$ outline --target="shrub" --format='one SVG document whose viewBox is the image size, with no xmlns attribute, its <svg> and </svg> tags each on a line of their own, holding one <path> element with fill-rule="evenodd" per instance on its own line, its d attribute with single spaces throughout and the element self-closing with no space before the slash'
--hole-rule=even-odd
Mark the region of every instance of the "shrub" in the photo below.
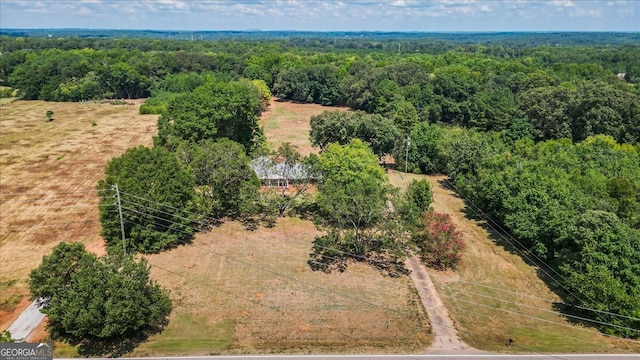
<svg viewBox="0 0 640 360">
<path fill-rule="evenodd" d="M 420 257 L 425 264 L 435 269 L 442 270 L 449 268 L 454 269 L 460 263 L 465 246 L 461 238 L 461 233 L 456 230 L 456 226 L 450 222 L 450 216 L 446 214 L 442 214 L 431 211 L 423 212 L 421 221 L 420 230 L 413 236 L 412 240 L 418 251 Z"/>
</svg>

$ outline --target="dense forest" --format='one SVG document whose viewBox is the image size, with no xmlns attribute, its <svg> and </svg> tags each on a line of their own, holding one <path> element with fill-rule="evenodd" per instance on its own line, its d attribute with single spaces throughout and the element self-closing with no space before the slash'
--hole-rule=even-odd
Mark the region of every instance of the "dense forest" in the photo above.
<svg viewBox="0 0 640 360">
<path fill-rule="evenodd" d="M 109 164 L 101 187 L 127 183 L 153 200 L 204 214 L 199 221 L 252 214 L 284 214 L 283 206 L 317 213 L 328 233 L 316 242 L 317 248 L 332 248 L 350 239 L 356 254 L 394 252 L 393 229 L 383 199 L 395 197 L 376 165 L 387 155 L 394 155 L 396 167 L 418 173 L 444 173 L 471 206 L 515 240 L 523 256 L 541 268 L 546 281 L 573 307 L 562 310 L 600 321 L 600 328 L 607 333 L 638 338 L 640 326 L 640 50 L 636 34 L 601 34 L 591 40 L 579 34 L 487 34 L 445 35 L 421 38 L 372 34 L 357 39 L 334 35 L 321 37 L 253 38 L 189 41 L 171 39 L 0 37 L 0 82 L 17 90 L 21 98 L 54 101 L 149 98 L 139 111 L 160 114 L 154 149 L 134 148 Z M 259 182 L 249 166 L 249 160 L 268 154 L 256 117 L 267 107 L 271 93 L 282 101 L 348 106 L 353 112 L 326 112 L 311 119 L 311 142 L 322 150 L 321 156 L 304 160 L 305 167 L 323 175 L 317 199 L 270 197 L 258 194 Z M 143 253 L 161 250 L 197 231 L 173 225 L 194 220 L 178 217 L 159 227 L 139 226 L 132 217 L 126 231 L 143 235 L 143 242 L 131 245 Z M 165 198 L 166 191 L 152 189 L 155 177 L 148 171 L 130 171 L 137 164 L 157 164 L 157 176 L 165 177 L 175 199 Z M 106 240 L 118 244 L 119 229 L 115 220 L 103 213 Z M 352 234 L 342 237 L 330 229 L 343 229 L 349 216 L 360 220 Z M 303 161 L 292 149 L 283 147 L 274 157 Z M 403 221 L 417 225 L 420 221 L 406 204 Z M 339 205 L 348 197 L 361 201 L 355 209 Z M 413 206 L 425 211 L 424 201 L 413 201 Z M 359 214 L 375 214 L 363 221 Z"/>
</svg>

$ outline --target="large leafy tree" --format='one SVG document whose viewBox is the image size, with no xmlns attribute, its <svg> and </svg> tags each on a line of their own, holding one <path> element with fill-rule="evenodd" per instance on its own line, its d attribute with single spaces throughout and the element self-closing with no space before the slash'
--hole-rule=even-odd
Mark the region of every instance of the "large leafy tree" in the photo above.
<svg viewBox="0 0 640 360">
<path fill-rule="evenodd" d="M 371 232 L 381 220 L 387 207 L 387 202 L 390 186 L 382 168 L 378 164 L 378 160 L 367 145 L 358 139 L 354 139 L 349 144 L 342 146 L 335 144 L 330 145 L 320 157 L 318 165 L 322 178 L 318 186 L 317 202 L 319 211 L 317 224 L 322 228 L 328 229 L 333 235 L 350 239 L 349 243 L 345 244 L 346 250 L 361 255 L 370 250 L 369 245 L 373 239 Z"/>
<path fill-rule="evenodd" d="M 158 121 L 158 133 L 157 144 L 174 148 L 182 141 L 193 144 L 206 140 L 215 140 L 225 138 L 235 141 L 243 145 L 247 150 L 253 150 L 258 144 L 261 131 L 257 122 L 257 115 L 261 112 L 262 104 L 259 94 L 250 82 L 231 82 L 227 83 L 212 81 L 197 88 L 192 92 L 184 94 L 178 96 L 168 104 L 167 111 Z"/>
<path fill-rule="evenodd" d="M 337 143 L 341 145 L 347 145 L 353 138 L 357 138 L 369 144 L 373 152 L 381 158 L 385 154 L 389 154 L 393 149 L 395 142 L 401 134 L 398 127 L 389 119 L 380 115 L 374 114 L 367 114 L 361 111 L 352 112 L 334 111 L 326 111 L 322 113 L 311 117 L 311 125 L 310 138 L 312 145 L 317 146 L 324 150 L 330 143 Z"/>
<path fill-rule="evenodd" d="M 52 254 L 44 257 L 40 266 L 31 272 L 29 284 L 32 298 L 37 299 L 43 306 L 43 311 L 48 317 L 48 329 L 53 339 L 67 342 L 72 345 L 77 345 L 80 354 L 84 356 L 120 356 L 132 350 L 151 335 L 160 332 L 168 322 L 168 317 L 171 311 L 171 302 L 166 291 L 149 278 L 149 267 L 145 260 L 135 261 L 132 256 L 108 256 L 100 258 L 86 251 L 81 243 L 61 243 L 54 248 Z"/>
<path fill-rule="evenodd" d="M 193 145 L 183 149 L 181 159 L 194 175 L 195 183 L 198 187 L 197 197 L 203 213 L 207 216 L 222 217 L 237 217 L 243 215 L 249 215 L 255 211 L 260 183 L 254 171 L 250 165 L 250 161 L 242 145 L 228 139 L 222 139 L 216 142 L 205 141 L 200 144 Z"/>
<path fill-rule="evenodd" d="M 102 233 L 111 251 L 121 251 L 121 224 L 115 203 L 114 188 L 116 184 L 121 192 L 121 206 L 127 251 L 137 251 L 145 253 L 157 252 L 176 245 L 181 242 L 188 241 L 195 230 L 192 221 L 193 202 L 195 194 L 193 177 L 181 166 L 174 155 L 164 148 L 141 146 L 129 149 L 121 156 L 110 160 L 105 169 L 105 178 L 99 181 L 98 187 L 102 196 L 100 218 L 102 226 Z"/>
</svg>

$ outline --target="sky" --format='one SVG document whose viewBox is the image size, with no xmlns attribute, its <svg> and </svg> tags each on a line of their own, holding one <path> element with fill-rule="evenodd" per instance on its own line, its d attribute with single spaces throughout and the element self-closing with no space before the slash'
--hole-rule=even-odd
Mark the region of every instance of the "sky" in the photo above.
<svg viewBox="0 0 640 360">
<path fill-rule="evenodd" d="M 431 32 L 476 31 L 640 31 L 640 0 L 623 1 L 615 0 L 426 0 L 263 0 L 73 0 L 0 0 L 0 28 L 68 28 L 178 30 L 265 30 L 336 31 L 420 31 Z"/>
</svg>

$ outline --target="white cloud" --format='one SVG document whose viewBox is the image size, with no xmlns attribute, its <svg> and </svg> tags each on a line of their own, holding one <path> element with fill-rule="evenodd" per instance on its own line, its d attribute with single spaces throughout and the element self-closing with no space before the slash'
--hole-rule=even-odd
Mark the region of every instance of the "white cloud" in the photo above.
<svg viewBox="0 0 640 360">
<path fill-rule="evenodd" d="M 552 0 L 551 2 L 553 6 L 567 8 L 576 6 L 574 2 L 570 0 Z"/>
<path fill-rule="evenodd" d="M 90 9 L 86 7 L 82 7 L 75 11 L 74 14 L 79 15 L 90 15 L 92 13 Z"/>
<path fill-rule="evenodd" d="M 602 10 L 598 8 L 587 9 L 581 8 L 577 8 L 570 11 L 569 14 L 572 17 L 595 17 L 599 18 L 602 17 Z"/>
</svg>

